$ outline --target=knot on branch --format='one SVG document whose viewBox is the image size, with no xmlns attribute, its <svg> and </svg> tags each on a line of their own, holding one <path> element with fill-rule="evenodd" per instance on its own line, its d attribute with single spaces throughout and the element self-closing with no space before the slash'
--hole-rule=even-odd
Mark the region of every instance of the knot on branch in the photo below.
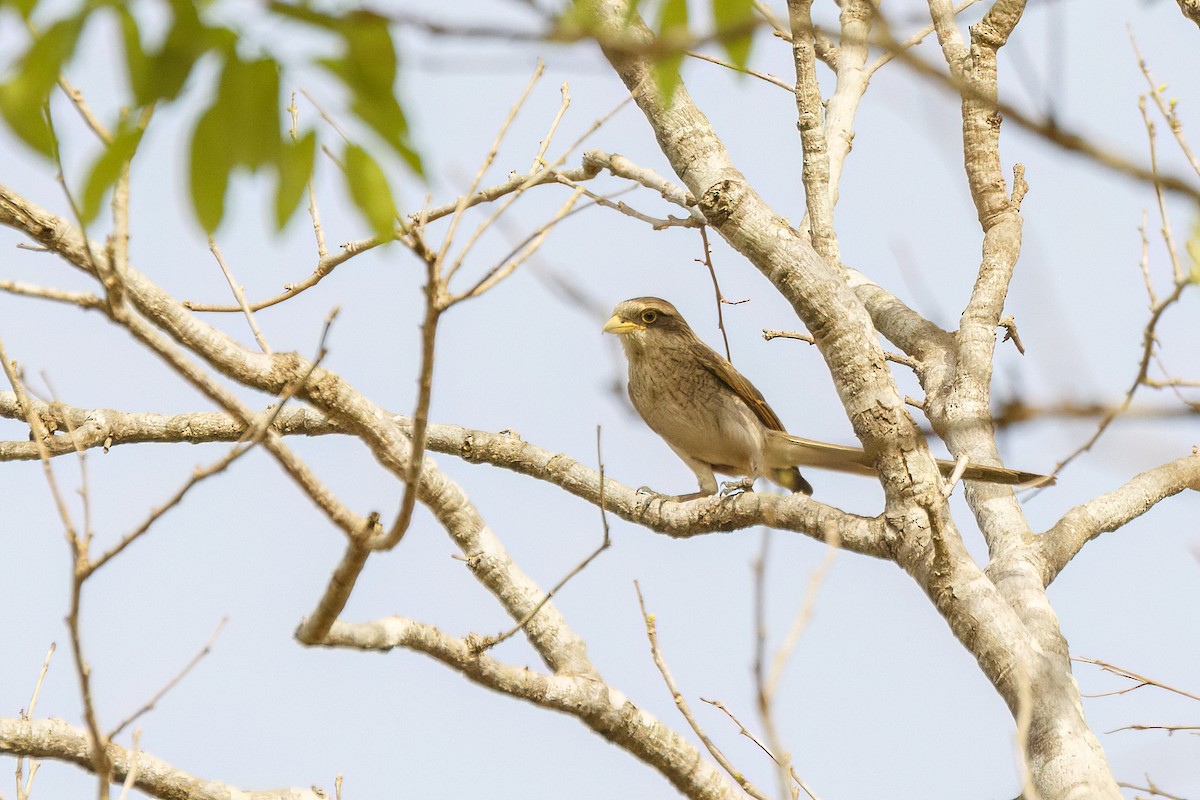
<svg viewBox="0 0 1200 800">
<path fill-rule="evenodd" d="M 746 188 L 741 184 L 735 181 L 726 179 L 712 185 L 703 194 L 699 200 L 700 209 L 711 224 L 719 228 L 729 220 L 746 195 Z"/>
</svg>

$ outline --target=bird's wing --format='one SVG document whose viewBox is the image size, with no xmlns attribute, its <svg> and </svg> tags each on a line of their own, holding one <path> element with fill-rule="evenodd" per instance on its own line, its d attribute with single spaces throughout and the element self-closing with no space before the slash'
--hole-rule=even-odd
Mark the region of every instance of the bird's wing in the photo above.
<svg viewBox="0 0 1200 800">
<path fill-rule="evenodd" d="M 767 403 L 761 393 L 728 361 L 701 341 L 702 349 L 698 349 L 701 365 L 735 392 L 740 399 L 749 407 L 764 426 L 771 430 L 787 432 L 780 419 Z"/>
</svg>

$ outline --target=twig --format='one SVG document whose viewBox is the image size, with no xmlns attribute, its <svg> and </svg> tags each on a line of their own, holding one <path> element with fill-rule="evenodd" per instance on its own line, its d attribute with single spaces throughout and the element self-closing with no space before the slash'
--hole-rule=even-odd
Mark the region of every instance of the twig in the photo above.
<svg viewBox="0 0 1200 800">
<path fill-rule="evenodd" d="M 448 307 L 446 295 L 446 278 L 443 278 L 441 258 L 449 244 L 452 233 L 447 234 L 441 251 L 435 255 L 427 246 L 424 239 L 426 221 L 423 214 L 416 225 L 406 233 L 405 242 L 426 264 L 425 311 L 421 327 L 421 344 L 417 399 L 412 416 L 413 426 L 408 457 L 403 478 L 405 484 L 399 511 L 390 529 L 383 535 L 370 535 L 365 544 L 372 550 L 390 550 L 400 542 L 409 528 L 415 507 L 425 454 L 429 407 L 431 399 L 436 336 L 441 315 Z"/>
<path fill-rule="evenodd" d="M 727 758 L 712 740 L 706 734 L 695 717 L 689 705 L 679 690 L 659 648 L 655 616 L 647 612 L 642 594 L 636 580 L 634 585 L 650 645 L 653 660 L 670 692 L 677 707 L 689 725 L 715 760 L 741 787 L 746 793 L 757 800 L 769 800 L 768 796 L 751 783 Z"/>
<path fill-rule="evenodd" d="M 679 218 L 669 215 L 666 219 L 657 218 L 641 213 L 622 202 L 614 203 L 606 196 L 595 193 L 577 184 L 567 177 L 559 175 L 557 179 L 558 183 L 580 191 L 597 205 L 612 209 L 632 218 L 650 225 L 652 229 L 658 231 L 673 227 L 700 228 L 705 224 L 691 217 Z"/>
<path fill-rule="evenodd" d="M 206 643 L 198 653 L 172 678 L 140 708 L 116 726 L 107 736 L 108 741 L 114 739 L 127 727 L 139 718 L 154 709 L 158 702 L 172 689 L 179 684 L 200 661 L 211 652 L 212 647 L 224 626 L 229 621 L 226 615 L 221 619 Z M 137 752 L 136 734 L 132 751 Z"/>
<path fill-rule="evenodd" d="M 600 448 L 601 440 L 601 429 L 598 424 L 596 437 L 597 455 L 600 487 L 599 508 L 601 516 L 603 539 L 601 544 L 596 549 L 573 568 L 543 596 L 541 600 L 511 629 L 495 637 L 487 637 L 479 641 L 478 648 L 480 652 L 487 650 L 510 638 L 525 627 L 550 600 L 573 578 L 589 566 L 592 561 L 611 545 L 610 533 L 605 502 L 605 470 Z"/>
<path fill-rule="evenodd" d="M 1091 437 L 1057 464 L 1050 476 L 1055 476 L 1074 459 L 1091 448 L 1117 417 L 1128 410 L 1139 387 L 1145 384 L 1151 361 L 1155 354 L 1157 338 L 1157 325 L 1168 308 L 1181 298 L 1183 292 L 1190 284 L 1188 277 L 1182 274 L 1177 262 L 1177 252 L 1173 252 L 1172 260 L 1175 265 L 1175 278 L 1172 292 L 1165 299 L 1157 300 L 1150 274 L 1148 255 L 1148 241 L 1145 231 L 1145 217 L 1139 230 L 1142 240 L 1141 268 L 1150 303 L 1150 317 L 1143 331 L 1141 356 L 1136 374 L 1126 391 L 1120 404 L 1101 419 Z M 1147 115 L 1143 96 L 1138 103 L 1147 129 L 1152 174 L 1159 203 L 1164 240 L 1170 251 L 1175 250 L 1162 193 L 1164 186 L 1158 168 L 1154 125 Z"/>
<path fill-rule="evenodd" d="M 255 339 L 263 353 L 268 355 L 272 352 L 263 335 L 246 300 L 243 289 L 237 282 L 223 257 L 215 240 L 210 234 L 208 238 L 209 248 L 218 263 L 237 302 L 244 314 Z"/>
<path fill-rule="evenodd" d="M 1186 800 L 1186 798 L 1166 792 L 1160 789 L 1146 776 L 1148 786 L 1144 787 L 1133 784 L 1122 782 L 1117 782 L 1119 787 L 1131 789 L 1137 791 L 1147 792 L 1154 796 L 1166 798 L 1169 800 Z"/>
<path fill-rule="evenodd" d="M 1181 731 L 1196 731 L 1200 736 L 1200 726 L 1176 726 L 1135 724 L 1116 728 L 1111 730 L 1105 731 L 1105 733 L 1113 733 L 1128 730 L 1136 731 L 1159 730 L 1164 730 L 1171 734 Z"/>
<path fill-rule="evenodd" d="M 73 420 L 64 417 L 64 423 L 78 460 L 79 465 L 80 485 L 77 491 L 80 497 L 83 522 L 83 535 L 85 544 L 90 548 L 94 532 L 92 525 L 90 485 L 86 449 L 82 444 Z M 58 395 L 48 374 L 42 372 L 41 376 L 51 394 L 52 401 L 51 408 L 61 406 Z"/>
<path fill-rule="evenodd" d="M 497 156 L 502 142 L 513 122 L 544 72 L 545 64 L 539 57 L 533 74 L 516 102 L 511 108 L 482 163 L 476 173 L 467 192 L 460 196 L 441 246 L 435 258 L 439 266 L 444 262 L 470 197 L 475 193 L 484 176 Z M 473 244 L 488 226 L 489 222 L 485 220 L 468 240 L 457 258 L 446 273 L 446 281 L 451 280 L 464 261 Z M 519 187 L 497 213 L 502 213 L 527 187 Z"/>
<path fill-rule="evenodd" d="M 329 114 L 305 88 L 301 87 L 300 92 L 312 105 L 318 113 L 321 118 L 332 128 L 345 143 L 349 143 L 353 140 L 336 120 L 333 116 Z M 322 148 L 332 160 L 340 166 L 342 166 L 334 154 L 323 145 Z"/>
<path fill-rule="evenodd" d="M 109 314 L 115 319 L 119 319 L 122 312 L 120 285 L 117 276 L 112 274 L 111 264 L 96 256 L 90 239 L 84 235 L 81 249 L 92 274 L 99 278 L 106 291 L 105 303 Z M 82 213 L 76 200 L 67 183 L 60 145 L 49 104 L 44 108 L 44 117 L 49 131 L 53 157 L 56 167 L 56 179 L 70 208 L 75 222 L 81 231 L 86 231 Z"/>
<path fill-rule="evenodd" d="M 559 109 L 551 124 L 549 131 L 539 144 L 539 148 L 530 169 L 530 173 L 535 173 L 547 166 L 544 158 L 559 125 L 571 103 L 569 85 L 566 81 L 559 86 L 562 99 Z"/>
<path fill-rule="evenodd" d="M 319 263 L 327 257 L 327 250 L 324 232 L 320 221 L 320 217 L 315 190 L 315 180 L 311 175 L 307 185 L 308 202 L 308 212 L 312 221 Z M 291 124 L 289 131 L 292 142 L 296 143 L 299 139 L 299 109 L 296 103 L 296 94 L 292 91 L 288 108 Z"/>
<path fill-rule="evenodd" d="M 707 234 L 707 225 L 701 225 L 699 229 L 702 243 L 704 258 L 694 260 L 705 265 L 709 272 L 715 295 L 718 326 L 722 336 L 727 360 L 732 363 L 731 351 L 724 322 L 722 305 L 726 301 L 720 289 L 711 256 L 711 250 Z"/>
<path fill-rule="evenodd" d="M 17 281 L 0 280 L 0 290 L 11 294 L 32 297 L 65 303 L 73 304 L 85 309 L 94 309 L 103 308 L 105 304 L 102 298 L 89 293 L 75 292 L 49 287 L 44 287 Z"/>
<path fill-rule="evenodd" d="M 1169 216 L 1161 183 L 1156 181 L 1154 185 L 1161 225 L 1160 232 L 1173 268 L 1174 283 L 1179 284 L 1186 280 L 1185 272 L 1180 259 L 1178 249 L 1175 243 Z M 1148 116 L 1145 100 L 1145 95 L 1140 95 L 1138 102 L 1138 107 L 1148 133 L 1148 145 L 1153 171 L 1157 174 L 1158 170 L 1156 126 Z"/>
<path fill-rule="evenodd" d="M 749 75 L 769 83 L 790 92 L 794 92 L 794 86 L 773 75 L 738 66 L 718 58 L 694 51 L 689 51 L 684 54 L 689 57 L 715 64 L 739 73 Z"/>
<path fill-rule="evenodd" d="M 935 25 L 931 23 L 896 45 L 896 49 L 885 51 L 868 69 L 868 73 L 873 75 L 876 71 L 896 57 L 898 52 L 910 50 L 921 43 L 929 34 L 935 32 Z M 956 16 L 968 8 L 976 4 L 980 0 L 966 0 L 953 9 L 952 14 Z"/>
<path fill-rule="evenodd" d="M 1162 93 L 1163 85 L 1156 82 L 1138 48 L 1130 25 L 1128 28 L 1131 45 L 1138 61 L 1138 65 L 1148 84 L 1151 96 L 1165 119 L 1176 140 L 1181 151 L 1195 172 L 1200 176 L 1200 160 L 1196 157 L 1182 131 L 1182 124 L 1177 115 L 1174 102 L 1168 104 L 1163 100 Z"/>
<path fill-rule="evenodd" d="M 817 595 L 837 556 L 840 544 L 837 529 L 831 526 L 826 533 L 826 552 L 822 561 L 810 574 L 801 606 L 796 615 L 787 637 L 776 653 L 772 665 L 771 671 L 763 687 L 767 705 L 773 703 L 779 688 L 786 665 L 795 651 L 799 641 L 810 620 L 815 609 Z"/>
<path fill-rule="evenodd" d="M 25 760 L 24 756 L 18 756 L 15 773 L 16 785 L 16 795 L 19 800 L 28 800 L 34 778 L 40 766 L 40 762 L 32 758 L 29 759 L 29 774 L 27 780 L 23 780 L 23 772 Z M 33 718 L 36 706 L 44 680 L 48 672 L 51 660 L 56 648 L 56 644 L 51 643 L 38 676 L 27 710 L 22 710 L 19 716 L 21 720 L 28 721 Z"/>
<path fill-rule="evenodd" d="M 997 325 L 1005 329 L 1005 334 L 1002 341 L 1012 341 L 1014 345 L 1020 354 L 1024 355 L 1026 351 L 1018 332 L 1014 317 L 1010 315 L 1001 319 Z"/>
<path fill-rule="evenodd" d="M 527 259 L 537 251 L 555 225 L 569 215 L 577 202 L 586 190 L 582 187 L 577 187 L 550 220 L 540 227 L 520 253 L 510 260 L 502 262 L 491 269 L 477 282 L 472 287 L 461 293 L 453 296 L 448 303 L 452 305 L 467 299 L 480 296 L 510 275 Z"/>
<path fill-rule="evenodd" d="M 701 698 L 702 701 L 722 711 L 739 729 L 739 733 L 749 739 L 777 764 L 781 763 L 760 740 L 753 735 L 721 701 Z M 813 800 L 820 800 L 817 796 L 795 772 L 789 765 L 788 770 L 790 778 Z"/>
<path fill-rule="evenodd" d="M 18 403 L 26 420 L 30 427 L 30 437 L 37 447 L 45 476 L 69 542 L 76 538 L 76 530 L 65 500 L 60 490 L 51 465 L 50 454 L 45 441 L 51 436 L 41 419 L 33 408 L 23 382 L 20 377 L 13 362 L 9 360 L 2 341 L 0 339 L 0 367 L 4 372 L 17 398 Z"/>
<path fill-rule="evenodd" d="M 140 765 L 139 752 L 141 729 L 136 729 L 133 733 L 130 751 L 131 755 L 131 763 L 122 786 L 122 790 L 118 800 L 127 800 L 130 792 L 136 784 Z"/>
<path fill-rule="evenodd" d="M 815 346 L 815 339 L 809 334 L 793 331 L 787 331 L 776 329 L 763 329 L 763 338 L 768 341 L 778 338 L 785 338 L 803 341 Z M 884 352 L 885 360 L 914 369 L 918 368 L 916 359 L 900 353 Z"/>
<path fill-rule="evenodd" d="M 1083 657 L 1072 657 L 1073 661 L 1096 665 L 1106 672 L 1138 682 L 1138 685 L 1117 692 L 1113 692 L 1108 694 L 1122 694 L 1149 685 L 1195 700 L 1200 701 L 1200 696 L 1165 684 L 1159 681 L 1138 674 L 1126 669 L 1100 660 Z M 1090 697 L 1100 697 L 1109 695 L 1090 695 Z"/>
</svg>

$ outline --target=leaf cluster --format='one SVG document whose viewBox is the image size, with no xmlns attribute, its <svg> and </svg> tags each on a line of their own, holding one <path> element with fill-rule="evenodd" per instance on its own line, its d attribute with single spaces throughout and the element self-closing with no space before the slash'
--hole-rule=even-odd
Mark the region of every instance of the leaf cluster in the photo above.
<svg viewBox="0 0 1200 800">
<path fill-rule="evenodd" d="M 138 8 L 117 0 L 85 0 L 40 30 L 34 22 L 45 4 L 36 0 L 6 1 L 0 7 L 14 10 L 30 30 L 28 46 L 8 64 L 0 88 L 0 117 L 20 140 L 48 160 L 56 157 L 57 143 L 50 115 L 50 97 L 76 53 L 87 27 L 103 14 L 114 17 L 120 32 L 127 96 L 112 130 L 98 130 L 103 146 L 84 177 L 79 206 L 85 224 L 95 219 L 106 196 L 135 155 L 154 107 L 180 99 L 190 77 L 203 66 L 216 65 L 216 89 L 195 123 L 188 149 L 191 200 L 196 219 L 209 234 L 222 224 L 231 176 L 239 170 L 275 175 L 274 222 L 281 230 L 297 209 L 314 168 L 317 142 L 315 129 L 294 130 L 281 97 L 288 65 L 273 52 L 246 53 L 246 38 L 235 26 L 214 21 L 210 3 L 203 0 L 156 0 Z M 422 163 L 410 139 L 408 120 L 394 90 L 399 61 L 387 18 L 366 11 L 324 12 L 308 4 L 272 2 L 265 11 L 298 35 L 315 30 L 335 43 L 335 53 L 314 58 L 313 65 L 334 77 L 346 91 L 348 112 L 414 174 L 422 175 Z M 349 194 L 377 235 L 390 239 L 395 229 L 396 210 L 385 169 L 365 145 L 344 136 L 340 160 Z M 145 19 L 166 17 L 165 33 L 153 44 Z"/>
</svg>

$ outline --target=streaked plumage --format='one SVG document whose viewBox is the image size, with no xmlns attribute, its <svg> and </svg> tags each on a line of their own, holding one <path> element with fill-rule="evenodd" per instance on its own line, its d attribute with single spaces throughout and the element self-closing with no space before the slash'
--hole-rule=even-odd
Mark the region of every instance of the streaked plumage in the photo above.
<svg viewBox="0 0 1200 800">
<path fill-rule="evenodd" d="M 807 466 L 871 475 L 875 472 L 861 449 L 790 436 L 760 392 L 723 357 L 698 338 L 673 305 L 657 297 L 639 297 L 619 303 L 603 330 L 619 335 L 629 363 L 629 397 L 642 418 L 696 474 L 700 490 L 678 500 L 715 494 L 719 488 L 713 472 L 751 478 L 764 477 L 794 492 L 812 493 L 812 488 L 796 467 Z M 1044 476 L 996 467 L 968 465 L 963 476 L 968 479 L 1010 484 L 1053 482 Z M 937 461 L 944 474 L 954 471 L 955 462 Z"/>
</svg>

